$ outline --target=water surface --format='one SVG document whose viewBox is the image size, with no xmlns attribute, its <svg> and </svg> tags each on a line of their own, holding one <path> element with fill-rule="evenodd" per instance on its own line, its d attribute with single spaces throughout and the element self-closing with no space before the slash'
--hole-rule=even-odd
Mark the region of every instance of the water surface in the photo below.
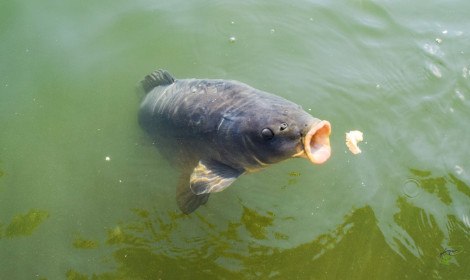
<svg viewBox="0 0 470 280">
<path fill-rule="evenodd" d="M 468 148 L 470 109 L 470 2 L 461 0 L 431 4 L 427 1 L 147 1 L 48 1 L 34 2 L 22 0 L 1 2 L 0 16 L 0 278 L 11 279 L 375 279 L 470 279 L 470 153 Z M 142 77 L 157 68 L 165 68 L 178 78 L 212 78 L 235 79 L 294 101 L 316 117 L 331 121 L 333 157 L 324 165 L 314 167 L 304 160 L 290 160 L 253 175 L 243 176 L 225 191 L 211 196 L 209 203 L 190 216 L 180 215 L 173 197 L 177 174 L 160 155 L 136 122 L 139 99 L 134 87 Z M 363 153 L 354 157 L 344 145 L 344 133 L 355 128 L 364 132 Z"/>
</svg>

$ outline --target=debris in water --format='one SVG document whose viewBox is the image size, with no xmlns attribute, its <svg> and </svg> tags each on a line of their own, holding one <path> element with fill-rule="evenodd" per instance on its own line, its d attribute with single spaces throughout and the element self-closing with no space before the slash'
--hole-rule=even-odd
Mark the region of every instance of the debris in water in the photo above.
<svg viewBox="0 0 470 280">
<path fill-rule="evenodd" d="M 361 131 L 355 130 L 356 131 L 351 131 L 347 133 L 346 134 L 346 145 L 351 152 L 351 153 L 356 154 L 362 153 L 359 147 L 357 146 L 358 142 L 364 141 L 363 140 L 363 134 Z"/>
<path fill-rule="evenodd" d="M 460 250 L 451 248 L 445 248 L 444 251 L 441 252 L 438 257 L 441 263 L 441 264 L 448 265 L 454 256 L 460 253 Z"/>
<path fill-rule="evenodd" d="M 291 171 L 290 173 L 289 171 L 289 176 L 293 177 L 297 177 L 300 176 L 300 172 L 295 171 Z"/>
</svg>

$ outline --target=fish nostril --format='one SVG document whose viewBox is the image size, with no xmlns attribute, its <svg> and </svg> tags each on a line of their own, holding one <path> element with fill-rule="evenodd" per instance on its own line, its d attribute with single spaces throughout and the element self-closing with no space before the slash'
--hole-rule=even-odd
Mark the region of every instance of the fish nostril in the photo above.
<svg viewBox="0 0 470 280">
<path fill-rule="evenodd" d="M 287 123 L 282 123 L 280 126 L 280 131 L 282 131 L 286 129 L 287 129 L 288 126 Z"/>
</svg>

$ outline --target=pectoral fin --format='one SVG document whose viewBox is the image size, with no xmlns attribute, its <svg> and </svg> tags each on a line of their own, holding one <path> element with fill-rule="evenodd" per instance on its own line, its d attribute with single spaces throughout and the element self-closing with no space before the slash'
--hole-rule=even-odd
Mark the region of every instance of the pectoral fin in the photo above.
<svg viewBox="0 0 470 280">
<path fill-rule="evenodd" d="M 190 176 L 189 174 L 182 174 L 178 183 L 176 194 L 176 198 L 177 204 L 180 210 L 185 214 L 189 214 L 196 210 L 200 206 L 207 202 L 210 194 L 209 193 L 205 194 L 197 195 L 192 192 L 188 184 Z"/>
<path fill-rule="evenodd" d="M 219 192 L 223 190 L 232 184 L 243 172 L 235 169 L 229 166 L 216 161 L 210 160 L 200 160 L 198 164 L 194 169 L 190 177 L 190 188 L 193 193 L 197 195 L 208 194 L 214 192 Z"/>
</svg>

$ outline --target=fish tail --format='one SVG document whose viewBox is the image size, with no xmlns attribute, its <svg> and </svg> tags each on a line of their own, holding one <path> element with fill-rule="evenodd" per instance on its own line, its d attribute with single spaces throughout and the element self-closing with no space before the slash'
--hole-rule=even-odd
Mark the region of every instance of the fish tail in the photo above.
<svg viewBox="0 0 470 280">
<path fill-rule="evenodd" d="M 175 80 L 170 73 L 165 70 L 161 69 L 159 69 L 147 75 L 140 83 L 142 87 L 146 93 L 150 92 L 152 89 L 158 86 L 167 85 L 174 83 Z"/>
</svg>

